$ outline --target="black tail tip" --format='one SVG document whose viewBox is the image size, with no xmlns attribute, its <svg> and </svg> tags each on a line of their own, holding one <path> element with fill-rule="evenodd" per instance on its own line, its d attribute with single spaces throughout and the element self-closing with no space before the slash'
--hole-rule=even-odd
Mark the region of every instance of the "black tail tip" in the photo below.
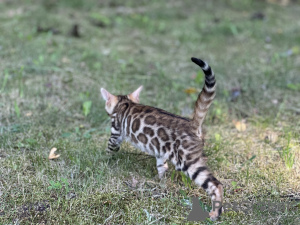
<svg viewBox="0 0 300 225">
<path fill-rule="evenodd" d="M 200 59 L 193 57 L 191 59 L 192 63 L 193 62 L 199 66 L 202 67 L 206 66 L 205 65 L 204 61 L 203 61 Z"/>
</svg>

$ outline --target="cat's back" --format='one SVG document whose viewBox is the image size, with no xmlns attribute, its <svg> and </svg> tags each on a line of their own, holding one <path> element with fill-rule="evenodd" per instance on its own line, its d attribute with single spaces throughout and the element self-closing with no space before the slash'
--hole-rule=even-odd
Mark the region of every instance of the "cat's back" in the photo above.
<svg viewBox="0 0 300 225">
<path fill-rule="evenodd" d="M 192 122 L 190 119 L 179 116 L 161 109 L 150 106 L 139 104 L 135 104 L 131 106 L 129 115 L 131 115 L 133 122 L 136 121 L 135 124 L 138 124 L 143 127 L 146 132 L 151 130 L 155 131 L 159 134 L 160 132 L 163 137 L 163 133 L 167 133 L 173 135 L 172 139 L 176 139 L 175 135 L 186 135 L 191 137 L 196 136 Z M 133 130 L 137 130 L 138 128 L 133 126 Z"/>
</svg>

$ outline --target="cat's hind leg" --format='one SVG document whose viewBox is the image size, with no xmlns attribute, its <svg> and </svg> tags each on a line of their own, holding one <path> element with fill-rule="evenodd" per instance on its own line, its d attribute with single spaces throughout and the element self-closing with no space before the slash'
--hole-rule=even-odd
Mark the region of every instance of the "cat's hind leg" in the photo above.
<svg viewBox="0 0 300 225">
<path fill-rule="evenodd" d="M 212 202 L 212 206 L 213 206 L 211 211 L 209 214 L 211 220 L 215 220 L 219 217 L 222 212 L 223 194 L 223 187 L 221 183 L 216 179 L 208 169 L 203 160 L 197 158 L 192 161 L 188 162 L 185 162 L 184 167 L 183 165 L 182 171 L 186 173 L 197 185 L 201 187 L 210 195 Z"/>
<path fill-rule="evenodd" d="M 163 158 L 156 158 L 156 162 L 157 166 L 158 174 L 159 179 L 162 179 L 165 173 L 168 169 L 168 165 L 167 161 Z"/>
</svg>

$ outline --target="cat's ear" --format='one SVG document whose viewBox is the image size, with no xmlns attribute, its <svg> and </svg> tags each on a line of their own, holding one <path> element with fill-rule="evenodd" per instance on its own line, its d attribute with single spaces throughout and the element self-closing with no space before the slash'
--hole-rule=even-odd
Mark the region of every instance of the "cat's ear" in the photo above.
<svg viewBox="0 0 300 225">
<path fill-rule="evenodd" d="M 139 103 L 139 97 L 141 90 L 142 92 L 143 86 L 141 86 L 132 93 L 128 95 L 129 99 L 136 103 Z"/>
<path fill-rule="evenodd" d="M 109 93 L 106 89 L 102 88 L 100 89 L 102 97 L 105 101 L 108 101 L 110 98 L 111 95 L 113 95 Z"/>
<path fill-rule="evenodd" d="M 118 98 L 114 95 L 113 95 L 103 88 L 101 88 L 101 94 L 103 98 L 106 102 L 105 107 L 106 111 L 110 114 L 112 113 L 114 108 L 116 105 L 118 101 Z"/>
<path fill-rule="evenodd" d="M 103 98 L 107 103 L 115 100 L 117 97 L 108 92 L 106 89 L 102 88 L 101 89 L 101 94 Z"/>
</svg>

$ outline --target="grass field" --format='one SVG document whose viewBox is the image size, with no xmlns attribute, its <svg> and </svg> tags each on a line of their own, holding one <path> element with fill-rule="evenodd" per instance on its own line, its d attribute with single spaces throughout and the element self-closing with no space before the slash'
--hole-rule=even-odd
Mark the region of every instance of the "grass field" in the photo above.
<svg viewBox="0 0 300 225">
<path fill-rule="evenodd" d="M 194 101 L 203 84 L 203 74 L 189 59 L 193 56 L 201 58 L 208 62 L 215 71 L 218 84 L 218 93 L 205 121 L 205 127 L 207 131 L 205 150 L 210 168 L 225 187 L 225 203 L 250 201 L 254 203 L 264 202 L 288 207 L 273 212 L 253 207 L 246 213 L 239 210 L 225 212 L 218 221 L 212 222 L 208 219 L 202 224 L 300 224 L 300 42 L 299 3 L 292 3 L 285 7 L 252 0 L 202 1 L 111 1 L 47 0 L 2 1 L 0 3 L 0 217 L 0 224 L 193 224 L 186 219 L 191 210 L 191 196 L 198 196 L 201 202 L 209 208 L 210 204 L 208 196 L 178 172 L 168 171 L 165 179 L 161 181 L 157 178 L 155 159 L 143 154 L 125 142 L 121 147 L 121 151 L 113 156 L 106 155 L 105 150 L 110 132 L 110 124 L 99 89 L 103 87 L 115 94 L 128 94 L 142 84 L 141 103 L 158 107 L 186 117 L 191 116 Z M 48 160 L 49 151 L 55 146 L 60 157 L 54 160 Z"/>
</svg>

